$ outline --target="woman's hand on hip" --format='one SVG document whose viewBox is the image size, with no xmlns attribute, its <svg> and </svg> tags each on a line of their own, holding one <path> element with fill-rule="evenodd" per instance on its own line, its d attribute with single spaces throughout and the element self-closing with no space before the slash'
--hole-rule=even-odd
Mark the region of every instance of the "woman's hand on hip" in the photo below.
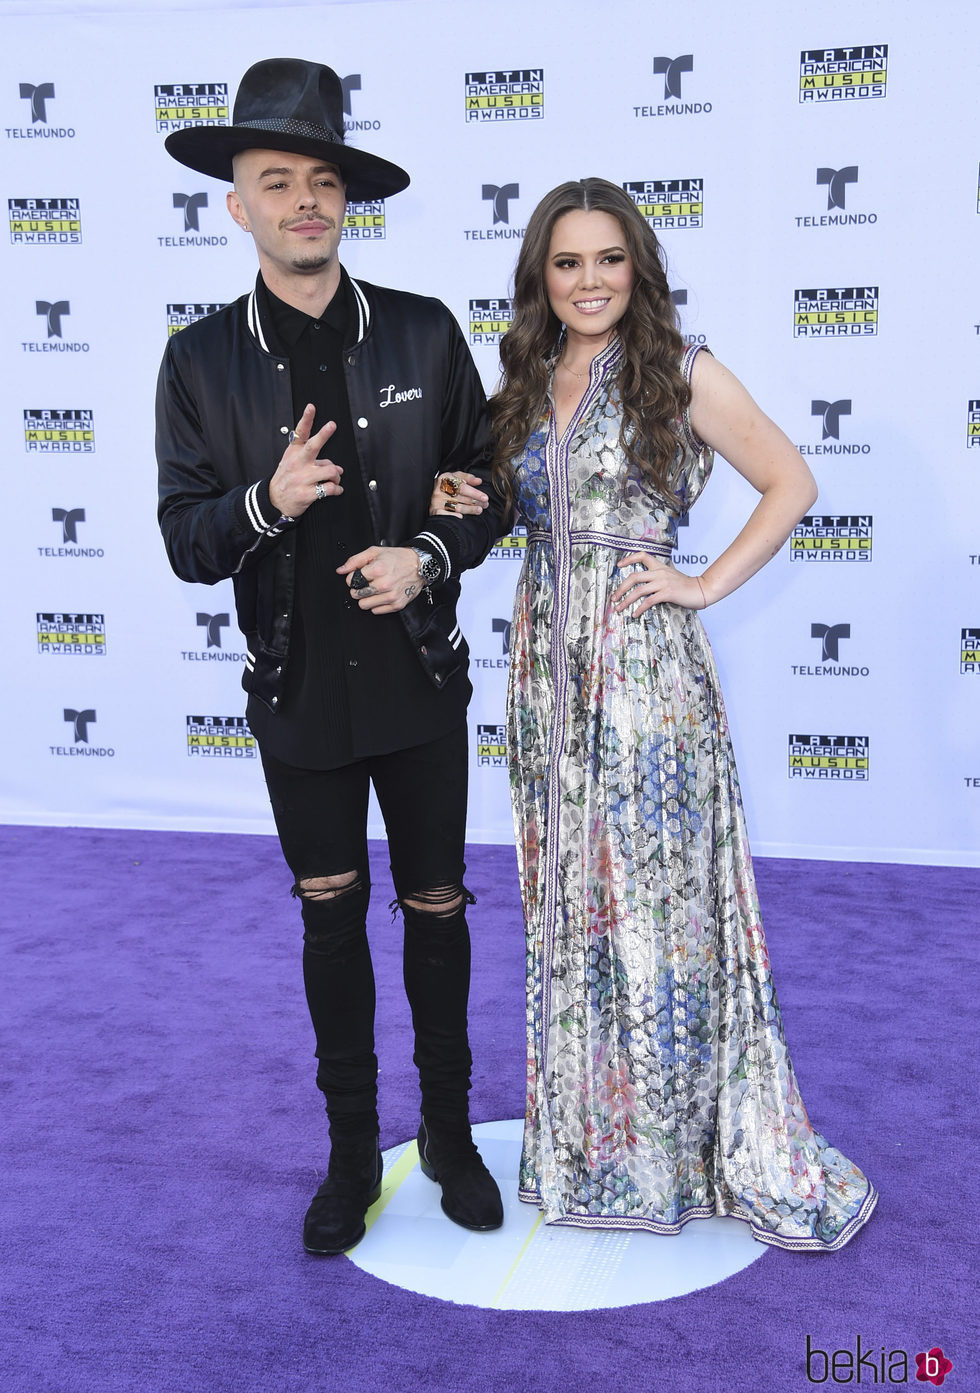
<svg viewBox="0 0 980 1393">
<path fill-rule="evenodd" d="M 617 568 L 634 567 L 612 594 L 611 601 L 616 612 L 630 611 L 637 618 L 656 604 L 669 603 L 693 609 L 704 609 L 708 602 L 702 583 L 697 577 L 680 572 L 646 552 L 624 555 L 617 563 Z"/>
</svg>

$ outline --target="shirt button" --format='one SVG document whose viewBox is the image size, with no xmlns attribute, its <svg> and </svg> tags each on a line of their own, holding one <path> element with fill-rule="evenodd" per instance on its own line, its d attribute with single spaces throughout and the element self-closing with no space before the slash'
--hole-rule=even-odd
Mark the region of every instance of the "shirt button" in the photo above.
<svg viewBox="0 0 980 1393">
<path fill-rule="evenodd" d="M 363 429 L 367 428 L 368 424 L 367 418 L 363 417 L 358 418 L 357 424 L 359 428 Z"/>
<path fill-rule="evenodd" d="M 368 486 L 371 491 L 377 491 L 378 486 L 377 481 L 373 480 L 369 480 Z"/>
</svg>

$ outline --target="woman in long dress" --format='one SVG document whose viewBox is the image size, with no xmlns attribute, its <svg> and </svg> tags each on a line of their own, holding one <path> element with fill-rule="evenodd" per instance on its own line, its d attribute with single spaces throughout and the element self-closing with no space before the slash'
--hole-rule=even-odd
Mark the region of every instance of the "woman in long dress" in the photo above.
<svg viewBox="0 0 980 1393">
<path fill-rule="evenodd" d="M 493 403 L 497 450 L 495 476 L 529 533 L 511 632 L 508 734 L 513 804 L 527 935 L 527 1102 L 519 1196 L 540 1206 L 548 1223 L 675 1233 L 692 1218 L 729 1214 L 749 1222 L 757 1240 L 790 1249 L 833 1251 L 849 1240 L 871 1214 L 878 1196 L 863 1173 L 811 1127 L 785 1043 L 766 950 L 728 726 L 712 654 L 697 612 L 741 586 L 777 552 L 817 495 L 812 475 L 791 442 L 716 358 L 683 343 L 655 236 L 624 191 L 600 179 L 560 185 L 543 199 L 529 221 L 515 276 L 514 319 L 501 347 L 503 379 Z M 708 478 L 715 450 L 755 487 L 761 499 L 733 542 L 697 577 L 670 564 L 678 517 L 693 505 Z M 433 506 L 460 512 L 482 507 L 469 475 L 437 489 Z"/>
</svg>

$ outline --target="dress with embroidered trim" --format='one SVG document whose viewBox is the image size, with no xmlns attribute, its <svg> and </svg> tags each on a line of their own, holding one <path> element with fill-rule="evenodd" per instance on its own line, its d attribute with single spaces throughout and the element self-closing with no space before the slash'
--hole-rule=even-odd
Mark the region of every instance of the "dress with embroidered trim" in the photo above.
<svg viewBox="0 0 980 1393">
<path fill-rule="evenodd" d="M 587 391 L 560 440 L 551 412 L 514 462 L 518 521 L 528 529 L 527 550 L 515 600 L 507 715 L 513 804 L 527 932 L 528 1078 L 520 1198 L 539 1204 L 548 1223 L 677 1233 L 689 1219 L 727 1214 L 748 1221 L 757 1240 L 789 1249 L 834 1251 L 870 1217 L 878 1195 L 864 1174 L 811 1126 L 794 1076 L 770 973 L 729 732 L 713 657 L 697 611 L 670 604 L 656 605 L 639 618 L 613 609 L 609 597 L 625 574 L 615 563 L 632 549 L 670 556 L 678 516 L 627 463 L 619 445 L 620 411 L 616 383 L 622 348 L 616 339 L 593 360 Z M 700 495 L 713 464 L 686 417 L 678 426 L 677 489 L 685 511 Z M 688 382 L 696 347 L 682 361 Z"/>
</svg>

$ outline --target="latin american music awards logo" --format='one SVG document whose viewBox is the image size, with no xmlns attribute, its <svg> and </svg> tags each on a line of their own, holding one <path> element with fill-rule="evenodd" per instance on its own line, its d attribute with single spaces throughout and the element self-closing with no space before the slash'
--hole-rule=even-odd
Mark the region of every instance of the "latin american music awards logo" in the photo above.
<svg viewBox="0 0 980 1393">
<path fill-rule="evenodd" d="M 543 68 L 466 72 L 464 80 L 465 122 L 511 121 L 543 119 L 545 112 L 545 77 Z"/>
<path fill-rule="evenodd" d="M 842 781 L 868 781 L 870 774 L 870 741 L 867 735 L 790 734 L 788 738 L 788 773 L 790 778 L 807 779 L 830 779 Z"/>
<path fill-rule="evenodd" d="M 225 303 L 205 303 L 171 303 L 167 305 L 167 331 L 169 337 L 199 320 L 225 307 Z"/>
<path fill-rule="evenodd" d="M 189 127 L 227 125 L 229 121 L 228 83 L 172 83 L 154 85 L 154 113 L 157 132 L 166 134 Z"/>
<path fill-rule="evenodd" d="M 887 94 L 888 44 L 803 50 L 800 57 L 799 99 L 801 103 L 884 98 Z"/>
<path fill-rule="evenodd" d="M 503 297 L 494 299 L 469 299 L 469 341 L 471 345 L 496 346 L 510 327 L 513 315 L 512 299 Z"/>
<path fill-rule="evenodd" d="M 189 715 L 185 717 L 187 750 L 188 757 L 231 758 L 229 759 L 257 758 L 257 744 L 243 716 Z"/>
<path fill-rule="evenodd" d="M 878 330 L 879 286 L 854 286 L 800 289 L 794 290 L 794 337 L 831 337 L 876 335 Z"/>
<path fill-rule="evenodd" d="M 623 188 L 632 198 L 641 214 L 655 230 L 679 228 L 698 227 L 703 225 L 704 202 L 702 177 L 669 180 L 632 181 L 622 184 Z"/>
<path fill-rule="evenodd" d="M 971 399 L 968 403 L 967 430 L 967 447 L 980 447 L 980 399 Z"/>
<path fill-rule="evenodd" d="M 28 408 L 23 411 L 25 450 L 30 453 L 90 454 L 95 452 L 95 434 L 94 411 L 87 409 Z"/>
<path fill-rule="evenodd" d="M 489 560 L 523 561 L 526 552 L 527 542 L 527 529 L 523 526 L 515 526 L 510 534 L 499 539 L 488 555 Z"/>
<path fill-rule="evenodd" d="M 476 728 L 476 758 L 478 767 L 504 767 L 506 763 L 506 724 L 479 724 Z"/>
<path fill-rule="evenodd" d="M 975 627 L 961 628 L 960 653 L 960 674 L 975 674 L 980 673 L 980 628 Z"/>
<path fill-rule="evenodd" d="M 106 628 L 104 614 L 67 612 L 41 612 L 36 614 L 38 653 L 96 656 L 104 655 L 106 651 Z"/>
<path fill-rule="evenodd" d="M 872 562 L 873 525 L 872 515 L 807 515 L 794 529 L 789 540 L 790 562 Z"/>
<path fill-rule="evenodd" d="M 386 222 L 385 199 L 356 202 L 348 202 L 341 238 L 346 241 L 384 240 L 386 236 Z"/>
<path fill-rule="evenodd" d="M 19 98 L 29 103 L 30 125 L 25 127 L 5 127 L 5 133 L 8 139 L 71 139 L 76 136 L 75 128 L 50 124 L 48 105 L 56 97 L 55 86 L 51 81 L 35 84 L 23 82 L 19 83 Z"/>
<path fill-rule="evenodd" d="M 8 198 L 8 216 L 11 243 L 15 245 L 76 245 L 82 242 L 81 206 L 78 197 Z"/>
</svg>

